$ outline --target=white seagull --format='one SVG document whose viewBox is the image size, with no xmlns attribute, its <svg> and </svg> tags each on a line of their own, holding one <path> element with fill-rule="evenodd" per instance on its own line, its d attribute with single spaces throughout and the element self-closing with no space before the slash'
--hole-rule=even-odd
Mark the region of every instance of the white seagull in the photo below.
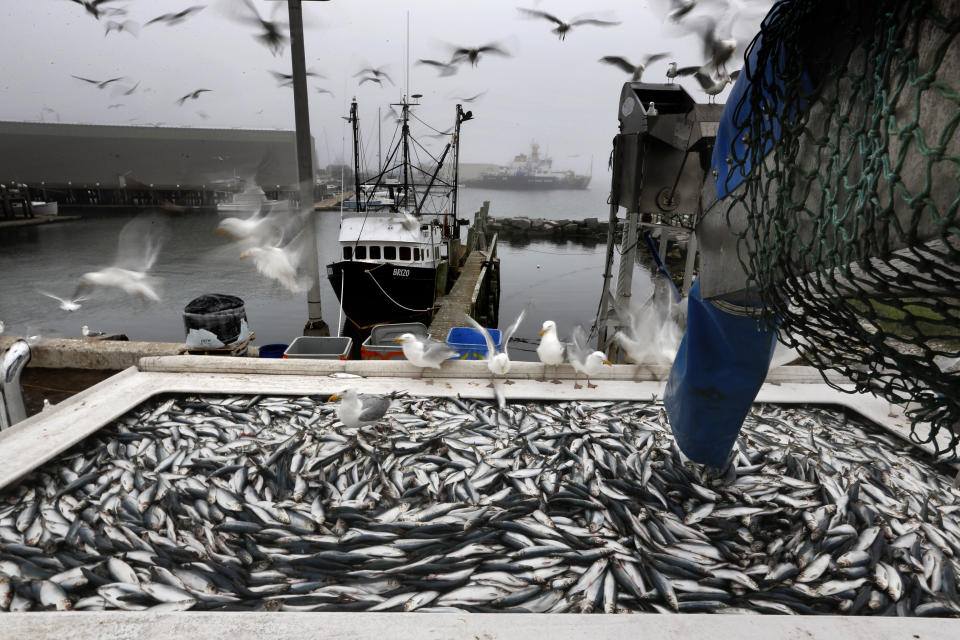
<svg viewBox="0 0 960 640">
<path fill-rule="evenodd" d="M 68 299 L 62 298 L 56 295 L 43 290 L 38 290 L 39 293 L 43 295 L 51 298 L 59 302 L 59 308 L 68 312 L 72 312 L 81 308 L 80 302 L 86 300 L 86 297 L 80 297 L 72 299 Z"/>
<path fill-rule="evenodd" d="M 572 339 L 572 343 L 567 350 L 569 361 L 578 374 L 582 373 L 586 376 L 588 388 L 597 388 L 590 381 L 590 376 L 599 373 L 604 367 L 612 364 L 602 351 L 590 351 L 586 333 L 581 325 L 574 328 Z M 579 377 L 575 376 L 574 389 L 582 389 L 578 382 Z"/>
<path fill-rule="evenodd" d="M 410 333 L 405 333 L 393 340 L 402 344 L 402 348 L 405 358 L 415 366 L 421 369 L 421 379 L 423 375 L 423 368 L 429 368 L 439 369 L 444 361 L 457 355 L 457 351 L 445 343 L 435 341 L 428 339 L 422 339 Z M 431 380 L 428 384 L 432 384 Z"/>
<path fill-rule="evenodd" d="M 340 400 L 337 414 L 341 422 L 347 427 L 354 428 L 375 424 L 381 420 L 391 406 L 391 399 L 384 396 L 365 394 L 358 394 L 355 389 L 348 389 L 343 392 L 331 395 L 329 401 Z"/>
<path fill-rule="evenodd" d="M 482 333 L 487 349 L 487 368 L 493 376 L 506 376 L 512 367 L 508 352 L 509 343 L 525 316 L 527 309 L 523 308 L 514 323 L 502 333 L 502 350 L 498 351 L 492 337 L 487 329 L 483 327 L 473 318 L 468 315 L 464 314 L 466 321 Z M 508 380 L 505 384 L 514 384 Z"/>
<path fill-rule="evenodd" d="M 556 367 L 564 363 L 565 355 L 565 347 L 558 337 L 556 323 L 550 319 L 542 323 L 542 327 L 540 333 L 541 339 L 536 351 L 540 360 L 544 365 L 544 375 L 537 381 L 546 382 L 546 365 L 554 366 L 554 379 L 550 381 L 557 385 L 561 383 L 556 377 Z"/>
<path fill-rule="evenodd" d="M 168 234 L 167 220 L 160 215 L 137 216 L 125 225 L 119 232 L 117 254 L 114 264 L 108 267 L 81 275 L 72 299 L 76 301 L 79 293 L 95 286 L 118 288 L 131 296 L 159 301 L 160 297 L 157 291 L 158 279 L 148 275 L 148 271 L 154 266 L 162 246 Z"/>
</svg>

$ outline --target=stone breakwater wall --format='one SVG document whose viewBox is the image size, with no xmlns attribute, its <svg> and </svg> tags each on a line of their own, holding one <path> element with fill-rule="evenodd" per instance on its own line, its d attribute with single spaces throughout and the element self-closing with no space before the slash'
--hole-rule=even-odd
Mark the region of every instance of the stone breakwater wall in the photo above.
<svg viewBox="0 0 960 640">
<path fill-rule="evenodd" d="M 503 217 L 495 218 L 491 217 L 488 221 L 488 231 L 497 231 L 502 237 L 519 236 L 566 239 L 585 239 L 606 240 L 609 222 L 595 217 L 578 220 L 558 220 L 524 217 Z M 623 221 L 618 221 L 615 233 L 619 242 L 623 227 Z"/>
</svg>

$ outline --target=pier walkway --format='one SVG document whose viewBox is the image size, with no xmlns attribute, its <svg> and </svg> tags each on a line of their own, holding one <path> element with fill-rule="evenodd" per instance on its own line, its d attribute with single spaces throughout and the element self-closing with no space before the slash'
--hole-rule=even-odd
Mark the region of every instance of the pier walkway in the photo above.
<svg viewBox="0 0 960 640">
<path fill-rule="evenodd" d="M 490 251 L 473 250 L 467 258 L 461 269 L 459 277 L 450 292 L 438 300 L 439 308 L 434 315 L 429 330 L 430 336 L 439 341 L 445 340 L 451 328 L 467 326 L 462 315 L 467 314 L 472 316 L 476 315 L 481 287 L 485 278 Z"/>
<path fill-rule="evenodd" d="M 74 221 L 80 219 L 80 216 L 47 215 L 37 214 L 31 218 L 22 218 L 0 219 L 0 230 L 11 228 L 34 226 L 47 224 L 66 221 Z"/>
</svg>

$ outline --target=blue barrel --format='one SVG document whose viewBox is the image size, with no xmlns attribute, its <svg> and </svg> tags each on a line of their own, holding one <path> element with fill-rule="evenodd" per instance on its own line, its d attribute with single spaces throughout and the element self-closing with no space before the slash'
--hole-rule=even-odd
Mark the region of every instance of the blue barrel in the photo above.
<svg viewBox="0 0 960 640">
<path fill-rule="evenodd" d="M 289 345 L 276 343 L 274 344 L 269 344 L 259 347 L 259 358 L 283 358 L 284 353 Z"/>
</svg>

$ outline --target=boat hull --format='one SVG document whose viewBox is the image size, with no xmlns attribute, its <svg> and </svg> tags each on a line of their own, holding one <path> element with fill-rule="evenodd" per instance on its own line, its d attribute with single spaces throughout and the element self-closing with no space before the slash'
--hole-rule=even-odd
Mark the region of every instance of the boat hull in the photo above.
<svg viewBox="0 0 960 640">
<path fill-rule="evenodd" d="M 479 188 L 510 190 L 554 190 L 587 189 L 590 181 L 590 176 L 578 176 L 567 179 L 540 179 L 528 176 L 484 176 L 479 179 L 464 182 L 464 186 Z"/>
<path fill-rule="evenodd" d="M 434 300 L 436 267 L 413 266 L 407 263 L 375 263 L 359 261 L 340 261 L 327 265 L 327 276 L 347 318 L 360 329 L 379 323 L 411 321 L 429 322 L 432 316 Z"/>
</svg>

